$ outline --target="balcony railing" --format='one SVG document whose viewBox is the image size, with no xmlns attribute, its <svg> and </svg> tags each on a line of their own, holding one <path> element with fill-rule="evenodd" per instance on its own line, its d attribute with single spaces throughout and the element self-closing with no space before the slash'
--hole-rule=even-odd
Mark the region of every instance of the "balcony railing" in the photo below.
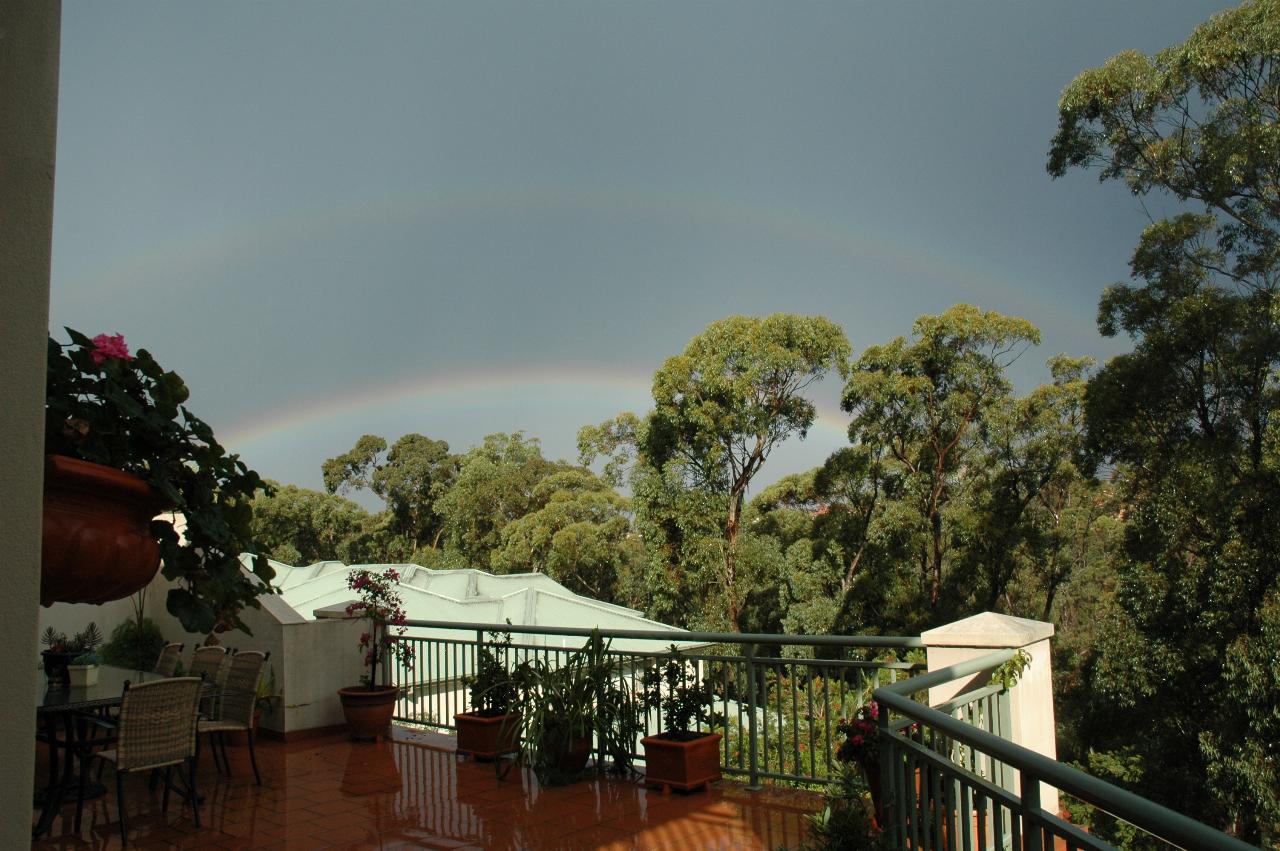
<svg viewBox="0 0 1280 851">
<path fill-rule="evenodd" d="M 1121 819 L 1174 848 L 1234 851 L 1253 847 L 1201 823 L 1014 743 L 1011 691 L 985 677 L 1018 653 L 1006 648 L 926 674 L 917 655 L 925 646 L 920 638 L 873 636 L 799 636 L 647 630 L 613 630 L 600 633 L 634 691 L 646 666 L 663 663 L 673 642 L 695 676 L 717 684 L 718 708 L 728 724 L 721 751 L 722 771 L 756 786 L 764 779 L 820 784 L 838 776 L 836 725 L 873 697 L 880 703 L 881 785 L 885 798 L 885 822 L 893 847 L 945 851 L 1045 851 L 1113 848 L 1042 806 L 1043 783 Z M 399 666 L 388 672 L 402 688 L 395 716 L 397 721 L 453 730 L 455 714 L 469 710 L 464 679 L 475 673 L 478 654 L 494 631 L 519 636 L 507 652 L 509 665 L 540 657 L 553 665 L 578 649 L 594 632 L 586 629 L 412 620 L 410 634 L 396 639 L 413 645 L 416 664 L 410 669 Z M 959 694 L 930 708 L 928 690 L 959 682 L 968 684 Z M 661 731 L 661 717 L 644 715 L 644 736 Z"/>
<path fill-rule="evenodd" d="M 880 705 L 881 784 L 886 796 L 886 821 L 893 847 L 976 851 L 1012 848 L 1039 851 L 1114 848 L 1042 807 L 1042 783 L 1067 793 L 1130 824 L 1172 847 L 1200 851 L 1245 851 L 1254 847 L 1201 823 L 1009 741 L 1007 694 L 998 686 L 981 684 L 947 703 L 932 708 L 914 699 L 930 689 L 992 671 L 1015 655 L 1013 650 L 1003 650 L 876 689 L 874 696 Z"/>
<path fill-rule="evenodd" d="M 608 651 L 635 692 L 645 667 L 665 661 L 670 644 L 678 643 L 691 678 L 711 680 L 718 694 L 717 710 L 727 721 L 720 754 L 724 774 L 744 777 L 753 787 L 765 779 L 820 783 L 833 779 L 840 770 L 833 753 L 839 743 L 835 727 L 841 718 L 851 716 L 878 687 L 897 681 L 923 668 L 923 662 L 906 659 L 909 654 L 925 647 L 919 638 L 872 636 L 790 636 L 770 634 L 706 633 L 669 630 L 611 630 L 600 633 L 611 644 Z M 395 720 L 443 729 L 454 729 L 454 715 L 469 710 L 464 678 L 475 673 L 478 653 L 493 631 L 508 632 L 516 637 L 510 649 L 509 666 L 538 657 L 556 665 L 593 635 L 590 629 L 521 626 L 410 620 L 411 634 L 395 639 L 413 645 L 415 661 L 413 669 L 393 668 L 393 681 L 403 685 Z M 654 712 L 643 716 L 643 736 L 661 732 L 662 717 Z M 637 737 L 632 756 L 643 763 Z"/>
</svg>

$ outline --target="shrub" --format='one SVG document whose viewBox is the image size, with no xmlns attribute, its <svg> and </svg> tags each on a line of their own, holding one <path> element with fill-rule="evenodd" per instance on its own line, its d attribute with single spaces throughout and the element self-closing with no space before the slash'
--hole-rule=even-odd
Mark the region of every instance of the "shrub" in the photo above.
<svg viewBox="0 0 1280 851">
<path fill-rule="evenodd" d="M 113 631 L 110 639 L 103 647 L 101 653 L 106 664 L 136 670 L 151 670 L 166 642 L 158 626 L 150 618 L 143 618 L 139 629 L 139 621 L 129 620 L 121 623 Z"/>
</svg>

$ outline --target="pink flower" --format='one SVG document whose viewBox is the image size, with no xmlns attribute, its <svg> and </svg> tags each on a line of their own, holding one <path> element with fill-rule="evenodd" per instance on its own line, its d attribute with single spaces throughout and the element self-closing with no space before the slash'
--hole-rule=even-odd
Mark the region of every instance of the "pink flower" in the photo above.
<svg viewBox="0 0 1280 851">
<path fill-rule="evenodd" d="M 121 334 L 112 335 L 100 334 L 93 338 L 94 348 L 90 355 L 96 365 L 100 365 L 109 359 L 116 359 L 128 361 L 133 359 Z"/>
<path fill-rule="evenodd" d="M 361 645 L 366 644 L 370 641 L 370 635 L 367 631 L 361 634 L 359 641 Z"/>
<path fill-rule="evenodd" d="M 855 735 L 851 738 L 851 742 L 855 745 L 862 745 L 864 741 L 863 735 Z"/>
</svg>

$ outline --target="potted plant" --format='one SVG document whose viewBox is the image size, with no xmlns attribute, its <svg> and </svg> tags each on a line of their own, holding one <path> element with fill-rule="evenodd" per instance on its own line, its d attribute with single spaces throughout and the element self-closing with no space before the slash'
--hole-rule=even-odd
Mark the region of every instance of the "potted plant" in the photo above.
<svg viewBox="0 0 1280 851">
<path fill-rule="evenodd" d="M 642 739 L 645 751 L 647 785 L 660 785 L 665 793 L 671 788 L 689 791 L 721 779 L 720 750 L 721 734 L 700 728 L 723 724 L 723 717 L 713 710 L 716 696 L 709 683 L 690 677 L 687 665 L 673 644 L 666 664 L 649 667 L 642 676 L 643 703 L 646 710 L 657 710 L 663 732 Z"/>
<path fill-rule="evenodd" d="M 102 662 L 102 656 L 95 651 L 89 651 L 77 655 L 67 667 L 70 687 L 84 687 L 96 685 L 98 678 L 98 669 Z"/>
<path fill-rule="evenodd" d="M 512 643 L 510 632 L 490 632 L 491 642 L 479 645 L 475 675 L 465 679 L 469 694 L 470 712 L 456 714 L 457 751 L 484 760 L 494 759 L 500 755 L 517 751 L 521 714 L 513 709 L 519 695 L 515 679 L 508 662 Z"/>
<path fill-rule="evenodd" d="M 861 769 L 872 800 L 875 825 L 882 827 L 884 823 L 883 801 L 881 783 L 879 737 L 879 704 L 871 699 L 860 707 L 853 718 L 840 720 L 836 727 L 837 734 L 845 737 L 836 750 L 836 758 L 845 765 L 856 765 Z"/>
<path fill-rule="evenodd" d="M 358 593 L 360 599 L 346 607 L 347 616 L 365 618 L 370 624 L 357 641 L 369 673 L 361 676 L 361 685 L 340 689 L 339 694 L 345 718 L 353 739 L 379 741 L 389 728 L 399 690 L 397 686 L 379 681 L 379 669 L 385 670 L 384 661 L 393 657 L 405 667 L 412 667 L 413 650 L 405 643 L 391 639 L 389 634 L 403 635 L 406 630 L 404 624 L 406 618 L 396 586 L 401 576 L 393 567 L 380 573 L 363 568 L 350 570 L 347 579 L 348 588 Z"/>
<path fill-rule="evenodd" d="M 635 738 L 641 730 L 637 708 L 620 660 L 609 655 L 609 643 L 602 640 L 598 631 L 594 631 L 585 646 L 569 654 L 559 665 L 547 656 L 525 661 L 514 673 L 520 697 L 515 709 L 520 712 L 524 752 L 541 782 L 547 785 L 564 784 L 582 775 L 594 741 L 598 755 L 612 760 L 612 770 L 622 773 L 630 772 Z M 597 760 L 597 769 L 604 768 L 603 760 Z"/>
<path fill-rule="evenodd" d="M 255 694 L 255 706 L 253 716 L 253 726 L 256 731 L 262 715 L 273 708 L 277 703 L 281 701 L 283 696 L 278 688 L 273 666 L 268 666 L 266 672 L 260 677 Z"/>
<path fill-rule="evenodd" d="M 162 558 L 164 577 L 175 581 L 165 605 L 190 633 L 207 633 L 245 627 L 237 615 L 244 606 L 257 606 L 257 595 L 267 589 L 274 574 L 265 557 L 255 556 L 251 574 L 241 570 L 240 553 L 254 551 L 250 535 L 251 499 L 256 491 L 267 489 L 259 476 L 217 443 L 209 426 L 184 407 L 190 393 L 179 375 L 162 369 L 145 349 L 131 355 L 121 335 L 89 337 L 68 328 L 69 344 L 48 338 L 45 445 L 48 454 L 46 466 L 41 601 L 47 606 L 57 601 L 99 603 L 128 596 L 151 581 Z M 163 508 L 186 517 L 181 537 L 171 521 L 154 519 Z"/>
<path fill-rule="evenodd" d="M 91 622 L 69 640 L 65 634 L 47 626 L 41 640 L 47 649 L 42 651 L 43 663 L 47 679 L 51 685 L 66 685 L 70 683 L 69 666 L 82 654 L 93 653 L 102 641 L 102 635 L 95 622 Z M 101 664 L 101 658 L 94 664 Z"/>
</svg>

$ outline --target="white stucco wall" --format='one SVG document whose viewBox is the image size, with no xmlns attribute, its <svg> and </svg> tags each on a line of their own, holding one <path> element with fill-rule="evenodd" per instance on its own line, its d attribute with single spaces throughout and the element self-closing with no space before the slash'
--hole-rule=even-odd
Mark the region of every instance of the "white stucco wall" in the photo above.
<svg viewBox="0 0 1280 851">
<path fill-rule="evenodd" d="M 57 108 L 60 13 L 60 0 L 6 0 L 0 4 L 0 337 L 4 346 L 4 368 L 0 370 L 0 542 L 4 554 L 4 594 L 0 596 L 0 645 L 23 656 L 36 650 L 40 570 L 40 544 L 43 484 L 43 428 Z M 34 768 L 35 703 L 40 676 L 33 666 L 25 676 L 16 671 L 0 691 L 0 761 L 0 849 L 28 848 Z"/>
</svg>

